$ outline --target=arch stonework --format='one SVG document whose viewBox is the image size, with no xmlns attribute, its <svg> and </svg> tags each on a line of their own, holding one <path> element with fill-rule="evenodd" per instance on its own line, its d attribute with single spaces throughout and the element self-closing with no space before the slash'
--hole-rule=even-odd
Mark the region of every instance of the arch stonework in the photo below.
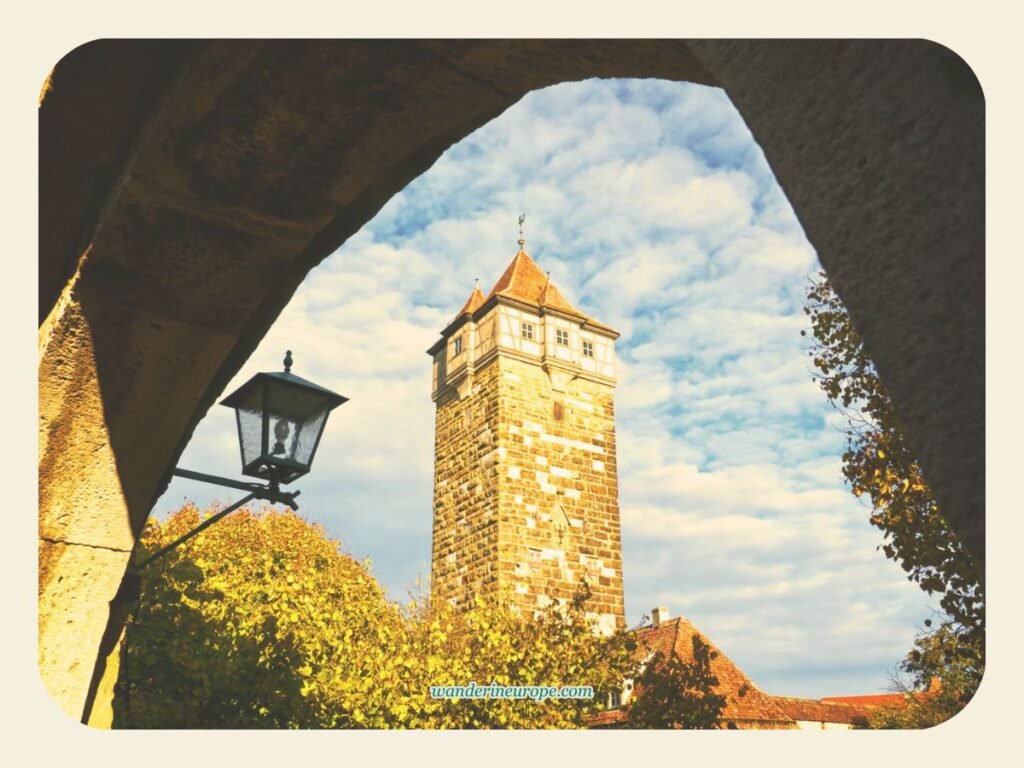
<svg viewBox="0 0 1024 768">
<path fill-rule="evenodd" d="M 134 541 L 196 425 L 255 347 L 306 275 L 450 146 L 536 88 L 591 77 L 654 77 L 723 87 L 746 120 L 871 351 L 952 526 L 975 556 L 984 557 L 984 97 L 969 67 L 949 50 L 926 41 L 563 41 L 237 41 L 99 41 L 74 50 L 56 65 L 40 103 L 39 555 L 39 663 L 44 684 L 67 715 L 108 725 L 116 645 L 123 619 L 118 596 Z"/>
</svg>

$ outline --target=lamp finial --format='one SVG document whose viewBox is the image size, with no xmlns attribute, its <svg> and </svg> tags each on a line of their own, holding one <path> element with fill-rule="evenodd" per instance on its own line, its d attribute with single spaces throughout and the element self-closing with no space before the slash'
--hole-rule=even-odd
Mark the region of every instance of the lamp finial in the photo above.
<svg viewBox="0 0 1024 768">
<path fill-rule="evenodd" d="M 284 367 L 285 373 L 290 373 L 290 370 L 293 363 L 292 353 L 291 350 L 287 350 L 283 363 L 284 363 Z"/>
</svg>

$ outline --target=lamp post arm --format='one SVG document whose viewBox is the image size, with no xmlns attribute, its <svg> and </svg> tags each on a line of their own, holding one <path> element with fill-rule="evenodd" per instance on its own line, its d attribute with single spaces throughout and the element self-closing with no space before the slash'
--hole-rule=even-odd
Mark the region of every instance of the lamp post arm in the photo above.
<svg viewBox="0 0 1024 768">
<path fill-rule="evenodd" d="M 135 570 L 139 571 L 203 530 L 244 505 L 255 498 L 257 494 L 251 493 L 241 500 L 212 516 L 199 525 L 170 544 L 164 547 L 152 555 L 137 566 Z"/>
<path fill-rule="evenodd" d="M 247 491 L 249 493 L 239 501 L 215 514 L 190 531 L 152 555 L 137 566 L 135 570 L 139 571 L 203 530 L 254 499 L 258 498 L 276 503 L 285 504 L 295 511 L 299 508 L 295 499 L 301 491 L 283 492 L 278 489 L 276 483 L 269 487 L 253 483 L 247 483 L 179 468 L 175 468 L 172 475 Z"/>
<path fill-rule="evenodd" d="M 175 468 L 172 473 L 175 476 L 198 481 L 234 488 L 240 490 L 251 492 L 265 488 L 255 483 L 248 483 L 180 468 Z"/>
<path fill-rule="evenodd" d="M 299 509 L 295 498 L 302 492 L 298 491 L 290 492 L 281 492 L 274 483 L 269 487 L 254 483 L 248 483 L 180 468 L 175 468 L 172 473 L 175 476 L 232 488 L 249 492 L 254 497 L 277 503 L 285 504 L 295 510 Z"/>
</svg>

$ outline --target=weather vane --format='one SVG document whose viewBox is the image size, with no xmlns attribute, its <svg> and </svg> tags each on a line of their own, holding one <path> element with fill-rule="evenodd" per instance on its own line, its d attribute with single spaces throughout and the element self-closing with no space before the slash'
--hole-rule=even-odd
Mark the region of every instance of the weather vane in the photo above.
<svg viewBox="0 0 1024 768">
<path fill-rule="evenodd" d="M 525 241 L 523 233 L 523 225 L 526 219 L 525 213 L 521 213 L 518 219 L 519 227 L 519 238 L 518 243 L 521 249 L 525 245 Z"/>
</svg>

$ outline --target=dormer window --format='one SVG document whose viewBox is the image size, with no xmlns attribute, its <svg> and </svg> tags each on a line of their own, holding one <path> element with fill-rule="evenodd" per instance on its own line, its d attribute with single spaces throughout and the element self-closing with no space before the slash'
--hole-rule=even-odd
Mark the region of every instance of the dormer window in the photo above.
<svg viewBox="0 0 1024 768">
<path fill-rule="evenodd" d="M 588 341 L 582 341 L 582 353 L 584 357 L 594 358 L 594 347 L 592 342 Z"/>
<path fill-rule="evenodd" d="M 569 345 L 569 336 L 568 331 L 559 329 L 556 332 L 556 343 L 560 345 Z"/>
<path fill-rule="evenodd" d="M 623 681 L 623 685 L 621 689 L 615 689 L 609 694 L 608 705 L 608 709 L 618 709 L 628 702 L 633 691 L 633 681 L 630 677 Z"/>
<path fill-rule="evenodd" d="M 532 323 L 522 322 L 521 327 L 522 325 L 522 337 L 531 341 L 534 337 L 534 327 Z"/>
<path fill-rule="evenodd" d="M 463 347 L 463 339 L 461 335 L 454 340 L 453 347 L 453 357 L 461 354 Z"/>
</svg>

